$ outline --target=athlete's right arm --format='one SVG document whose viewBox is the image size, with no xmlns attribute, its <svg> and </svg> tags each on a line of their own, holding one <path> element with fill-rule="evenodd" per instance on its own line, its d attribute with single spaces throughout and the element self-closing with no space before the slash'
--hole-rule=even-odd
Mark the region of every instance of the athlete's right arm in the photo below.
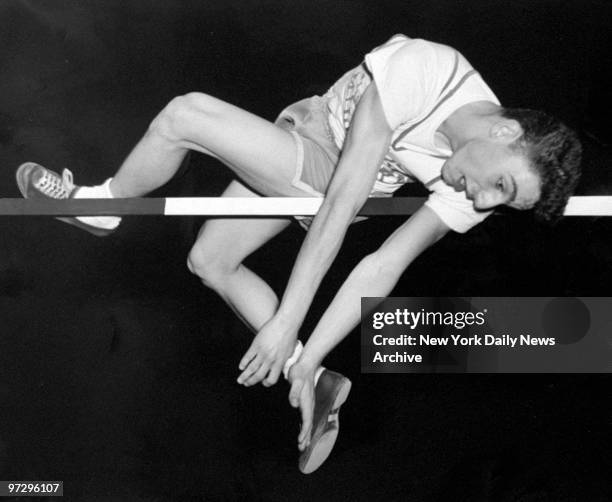
<svg viewBox="0 0 612 502">
<path fill-rule="evenodd" d="M 393 132 L 386 120 L 376 86 L 373 81 L 365 91 L 358 104 L 346 137 L 342 154 L 322 205 L 312 224 L 298 255 L 284 295 L 276 314 L 257 335 L 251 346 L 241 361 L 240 367 L 243 371 L 238 381 L 250 386 L 264 379 L 269 371 L 265 384 L 275 383 L 286 359 L 289 346 L 293 343 L 320 283 L 337 255 L 349 225 L 365 202 L 373 185 L 380 165 L 388 150 Z M 278 355 L 276 349 L 269 348 L 282 345 L 284 354 Z"/>
</svg>

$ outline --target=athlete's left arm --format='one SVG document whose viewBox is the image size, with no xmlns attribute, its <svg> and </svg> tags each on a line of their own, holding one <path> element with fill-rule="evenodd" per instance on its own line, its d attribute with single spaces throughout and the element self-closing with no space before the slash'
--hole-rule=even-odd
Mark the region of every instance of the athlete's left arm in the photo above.
<svg viewBox="0 0 612 502">
<path fill-rule="evenodd" d="M 309 442 L 314 402 L 314 374 L 326 355 L 360 322 L 361 296 L 384 297 L 390 293 L 405 269 L 417 256 L 447 233 L 449 228 L 429 207 L 423 206 L 388 238 L 377 251 L 365 257 L 353 270 L 318 323 L 304 348 L 301 356 L 291 369 L 289 376 L 291 387 L 289 398 L 291 405 L 300 408 L 302 416 L 302 426 L 298 440 L 300 449 L 304 449 Z"/>
</svg>

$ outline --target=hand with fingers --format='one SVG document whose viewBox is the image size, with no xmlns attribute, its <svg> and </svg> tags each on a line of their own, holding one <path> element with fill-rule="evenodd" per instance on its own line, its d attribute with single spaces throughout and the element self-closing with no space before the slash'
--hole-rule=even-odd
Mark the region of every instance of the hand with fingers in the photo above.
<svg viewBox="0 0 612 502">
<path fill-rule="evenodd" d="M 260 382 L 267 387 L 273 385 L 277 382 L 286 361 L 293 354 L 297 341 L 297 328 L 289 326 L 273 318 L 260 329 L 239 364 L 240 374 L 237 381 L 240 385 L 251 386 Z"/>
<path fill-rule="evenodd" d="M 292 407 L 300 409 L 302 423 L 298 439 L 298 449 L 303 452 L 310 444 L 313 421 L 313 417 L 315 402 L 315 375 L 316 367 L 300 360 L 291 366 L 288 379 L 291 385 L 289 395 L 289 400 Z"/>
</svg>

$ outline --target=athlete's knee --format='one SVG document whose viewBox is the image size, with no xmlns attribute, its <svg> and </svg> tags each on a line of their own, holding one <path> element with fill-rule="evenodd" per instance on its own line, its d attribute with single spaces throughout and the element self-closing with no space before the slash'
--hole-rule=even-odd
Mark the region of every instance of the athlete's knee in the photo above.
<svg viewBox="0 0 612 502">
<path fill-rule="evenodd" d="M 196 92 L 192 92 L 187 94 L 175 97 L 169 102 L 153 121 L 148 129 L 150 133 L 158 134 L 168 140 L 173 141 L 189 140 L 190 132 L 199 127 L 206 125 L 202 122 L 213 117 L 214 113 L 214 105 L 215 99 L 205 94 Z"/>
<path fill-rule="evenodd" d="M 187 259 L 187 267 L 193 274 L 199 277 L 206 286 L 216 290 L 222 288 L 227 281 L 229 277 L 237 271 L 241 263 L 236 263 L 224 256 L 220 250 L 209 248 L 199 243 L 192 248 Z"/>
</svg>

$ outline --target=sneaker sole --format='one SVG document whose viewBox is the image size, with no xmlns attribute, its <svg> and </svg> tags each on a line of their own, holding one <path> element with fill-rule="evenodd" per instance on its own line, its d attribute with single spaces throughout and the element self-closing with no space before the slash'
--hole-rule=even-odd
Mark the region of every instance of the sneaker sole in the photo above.
<svg viewBox="0 0 612 502">
<path fill-rule="evenodd" d="M 75 226 L 92 234 L 98 237 L 105 237 L 113 233 L 116 229 L 109 230 L 96 227 L 87 224 L 82 222 L 74 217 L 56 217 L 55 219 L 69 224 Z"/>
</svg>

